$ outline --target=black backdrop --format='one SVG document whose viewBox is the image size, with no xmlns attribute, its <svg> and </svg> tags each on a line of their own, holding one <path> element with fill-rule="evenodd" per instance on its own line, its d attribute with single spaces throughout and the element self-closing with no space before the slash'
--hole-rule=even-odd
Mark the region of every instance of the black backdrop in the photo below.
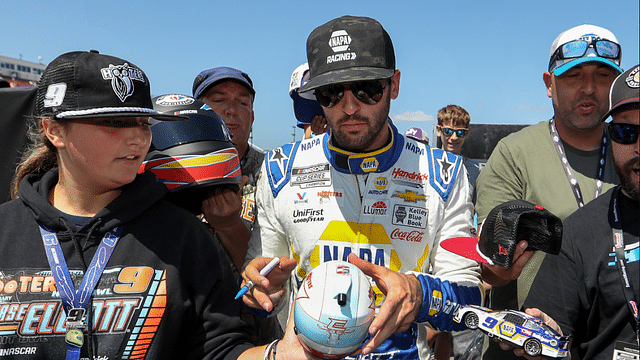
<svg viewBox="0 0 640 360">
<path fill-rule="evenodd" d="M 28 123 L 27 116 L 31 114 L 35 103 L 36 87 L 15 87 L 11 88 L 0 88 L 0 196 L 0 203 L 10 200 L 10 186 L 15 170 L 15 168 L 19 161 L 22 153 L 28 142 L 27 137 Z"/>
<path fill-rule="evenodd" d="M 518 131 L 527 125 L 483 124 L 469 124 L 470 132 L 461 150 L 461 154 L 471 159 L 479 160 L 482 162 L 486 161 L 497 144 L 502 138 L 512 133 Z M 442 143 L 440 138 L 437 137 L 436 147 L 440 148 Z"/>
</svg>

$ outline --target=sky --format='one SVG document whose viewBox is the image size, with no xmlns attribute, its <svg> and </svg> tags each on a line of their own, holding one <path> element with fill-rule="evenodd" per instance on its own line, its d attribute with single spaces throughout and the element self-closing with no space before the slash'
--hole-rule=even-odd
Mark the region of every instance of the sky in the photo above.
<svg viewBox="0 0 640 360">
<path fill-rule="evenodd" d="M 314 28 L 343 15 L 369 16 L 378 20 L 389 33 L 394 44 L 397 68 L 401 71 L 399 98 L 392 101 L 390 114 L 401 133 L 411 127 L 421 127 L 432 135 L 436 112 L 446 105 L 455 104 L 466 108 L 474 124 L 533 124 L 553 117 L 552 101 L 547 97 L 542 75 L 548 65 L 551 43 L 562 32 L 583 22 L 604 27 L 614 33 L 622 46 L 622 68 L 627 69 L 639 63 L 639 0 L 531 1 L 459 1 L 455 0 L 387 1 L 288 1 L 264 1 L 238 0 L 230 1 L 98 0 L 26 1 L 3 1 L 0 44 L 0 55 L 36 62 L 48 63 L 59 55 L 70 51 L 95 49 L 127 60 L 139 66 L 148 76 L 154 96 L 171 93 L 191 95 L 193 79 L 200 71 L 217 66 L 232 66 L 249 74 L 255 85 L 253 143 L 265 150 L 302 138 L 302 131 L 295 126 L 292 101 L 288 94 L 289 80 L 294 69 L 306 61 L 305 41 Z"/>
</svg>

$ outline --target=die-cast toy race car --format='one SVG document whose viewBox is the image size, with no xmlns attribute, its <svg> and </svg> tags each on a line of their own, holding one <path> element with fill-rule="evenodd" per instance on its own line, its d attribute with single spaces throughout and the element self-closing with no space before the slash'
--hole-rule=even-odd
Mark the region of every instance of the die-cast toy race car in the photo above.
<svg viewBox="0 0 640 360">
<path fill-rule="evenodd" d="M 454 321 L 465 324 L 469 329 L 479 329 L 490 337 L 496 338 L 500 341 L 504 341 L 516 347 L 521 347 L 529 356 L 537 356 L 541 355 L 558 358 L 567 357 L 569 345 L 569 336 L 563 336 L 537 318 L 522 312 L 511 310 L 496 311 L 480 306 L 471 305 L 469 306 L 462 306 L 454 316 Z"/>
</svg>

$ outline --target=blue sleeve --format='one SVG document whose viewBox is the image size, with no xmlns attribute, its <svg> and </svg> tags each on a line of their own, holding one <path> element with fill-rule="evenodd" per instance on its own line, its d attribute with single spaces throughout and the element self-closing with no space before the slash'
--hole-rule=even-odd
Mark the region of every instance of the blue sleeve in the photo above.
<svg viewBox="0 0 640 360">
<path fill-rule="evenodd" d="M 416 274 L 422 286 L 423 296 L 423 302 L 421 310 L 415 320 L 417 322 L 428 322 L 439 331 L 458 331 L 467 329 L 465 325 L 454 322 L 453 317 L 460 306 L 475 304 L 473 305 L 482 305 L 482 295 L 480 287 L 476 286 L 466 286 L 444 280 L 425 274 Z"/>
</svg>

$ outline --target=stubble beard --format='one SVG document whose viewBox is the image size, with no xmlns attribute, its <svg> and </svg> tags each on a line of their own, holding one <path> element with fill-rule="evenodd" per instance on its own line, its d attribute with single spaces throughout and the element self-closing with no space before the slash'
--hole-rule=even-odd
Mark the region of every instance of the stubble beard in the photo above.
<svg viewBox="0 0 640 360">
<path fill-rule="evenodd" d="M 563 100 L 554 99 L 553 103 L 554 109 L 554 119 L 558 122 L 562 122 L 563 127 L 573 129 L 574 131 L 583 132 L 587 132 L 597 128 L 601 125 L 602 116 L 609 110 L 607 109 L 603 109 L 599 101 L 592 96 L 583 96 L 571 105 L 573 106 L 562 108 L 556 103 Z M 573 110 L 580 103 L 585 101 L 589 101 L 594 103 L 597 109 L 593 114 L 586 116 L 581 115 Z"/>
<path fill-rule="evenodd" d="M 637 164 L 640 158 L 636 157 L 629 160 L 623 164 L 620 164 L 614 160 L 614 168 L 619 178 L 621 187 L 624 192 L 632 199 L 636 201 L 640 201 L 640 183 L 632 179 L 633 167 L 634 163 L 637 168 Z"/>
<path fill-rule="evenodd" d="M 345 116 L 332 123 L 331 128 L 332 137 L 333 137 L 336 145 L 341 149 L 353 152 L 360 152 L 367 148 L 367 146 L 373 142 L 386 124 L 387 122 L 390 106 L 390 98 L 387 97 L 379 111 L 375 112 L 371 118 L 359 115 L 355 115 Z M 367 131 L 359 135 L 351 135 L 345 132 L 341 132 L 338 126 L 350 120 L 355 120 L 362 121 L 368 124 Z"/>
</svg>

